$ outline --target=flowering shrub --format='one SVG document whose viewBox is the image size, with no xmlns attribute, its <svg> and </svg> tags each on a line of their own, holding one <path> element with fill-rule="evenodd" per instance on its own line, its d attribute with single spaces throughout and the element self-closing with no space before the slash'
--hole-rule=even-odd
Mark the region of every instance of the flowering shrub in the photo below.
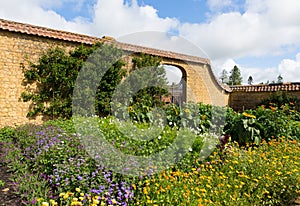
<svg viewBox="0 0 300 206">
<path fill-rule="evenodd" d="M 278 140 L 272 140 L 269 142 L 263 142 L 257 147 L 249 146 L 241 149 L 237 144 L 230 144 L 230 148 L 227 149 L 225 160 L 221 159 L 217 152 L 213 153 L 210 158 L 212 161 L 197 165 L 193 167 L 189 167 L 189 171 L 184 171 L 181 169 L 172 168 L 159 174 L 147 179 L 139 181 L 136 185 L 133 185 L 136 194 L 135 199 L 135 205 L 159 205 L 163 203 L 167 205 L 231 205 L 235 204 L 240 205 L 287 205 L 291 199 L 300 194 L 300 172 L 299 168 L 300 160 L 300 143 L 283 137 Z"/>
<path fill-rule="evenodd" d="M 237 113 L 230 109 L 227 112 L 227 117 L 226 124 L 224 130 L 224 134 L 230 134 L 233 140 L 238 142 L 242 145 L 245 145 L 247 143 L 255 143 L 257 144 L 263 140 L 269 141 L 274 137 L 286 136 L 295 139 L 299 139 L 300 135 L 300 113 L 293 109 L 288 105 L 284 105 L 279 108 L 275 106 L 269 106 L 268 108 L 264 106 L 259 107 L 254 110 L 247 110 L 242 113 Z"/>
<path fill-rule="evenodd" d="M 77 188 L 81 188 L 81 193 L 88 194 L 92 197 L 99 196 L 104 197 L 101 202 L 108 202 L 115 201 L 117 205 L 127 205 L 133 195 L 130 184 L 121 177 L 104 168 L 87 155 L 76 134 L 69 134 L 57 127 L 51 126 L 41 126 L 27 125 L 16 129 L 15 134 L 12 138 L 14 145 L 8 141 L 6 154 L 3 159 L 13 173 L 14 171 L 15 181 L 19 189 L 18 193 L 31 204 L 38 204 L 38 200 L 46 200 L 51 199 L 59 204 L 65 205 L 61 202 L 62 198 L 58 195 L 66 191 L 73 191 Z"/>
<path fill-rule="evenodd" d="M 242 113 L 237 113 L 227 108 L 227 117 L 225 131 L 226 135 L 218 136 L 214 133 L 203 132 L 199 126 L 203 125 L 202 119 L 211 124 L 212 116 L 216 117 L 216 122 L 222 122 L 221 114 L 224 110 L 219 110 L 213 115 L 204 108 L 205 114 L 199 114 L 199 121 L 192 118 L 191 113 L 198 112 L 199 108 L 191 105 L 183 111 L 177 111 L 176 107 L 169 107 L 174 113 L 178 112 L 185 117 L 185 122 L 188 127 L 180 128 L 175 121 L 160 128 L 146 123 L 139 123 L 129 124 L 125 122 L 120 124 L 113 118 L 99 118 L 97 124 L 108 142 L 124 153 L 137 156 L 147 156 L 161 151 L 171 146 L 176 137 L 180 137 L 175 146 L 178 151 L 176 164 L 171 165 L 162 171 L 151 175 L 145 171 L 138 177 L 119 174 L 108 169 L 100 163 L 106 160 L 100 155 L 94 158 L 89 155 L 80 140 L 84 133 L 78 135 L 71 120 L 62 120 L 50 121 L 41 126 L 31 125 L 26 125 L 16 128 L 4 128 L 0 130 L 0 142 L 3 149 L 1 156 L 1 163 L 7 165 L 10 171 L 14 173 L 14 181 L 18 189 L 17 193 L 23 197 L 25 204 L 32 205 L 160 205 L 230 205 L 234 204 L 243 205 L 285 205 L 293 198 L 300 194 L 300 147 L 299 139 L 300 133 L 299 114 L 287 105 L 280 107 L 260 107 L 255 110 L 249 110 Z M 140 141 L 133 136 L 136 135 L 141 138 L 158 133 L 159 135 L 153 139 Z M 134 162 L 127 161 L 128 169 L 134 166 Z M 219 128 L 214 128 L 215 124 L 210 131 L 218 132 Z M 78 120 L 88 122 L 90 118 L 83 118 Z M 106 156 L 119 161 L 120 157 Z M 87 134 L 94 132 L 87 128 Z M 209 147 L 202 147 L 208 141 Z M 110 150 L 100 152 L 110 154 Z M 240 141 L 239 145 L 231 140 Z M 212 154 L 205 158 L 207 153 Z M 193 144 L 189 145 L 192 138 Z M 163 158 L 161 164 L 165 163 Z"/>
</svg>

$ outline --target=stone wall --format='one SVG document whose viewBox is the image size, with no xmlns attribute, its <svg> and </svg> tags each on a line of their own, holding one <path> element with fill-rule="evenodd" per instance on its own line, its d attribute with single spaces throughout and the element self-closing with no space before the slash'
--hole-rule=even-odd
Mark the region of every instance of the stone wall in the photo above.
<svg viewBox="0 0 300 206">
<path fill-rule="evenodd" d="M 162 63 L 177 66 L 182 70 L 186 81 L 186 101 L 203 102 L 207 104 L 211 104 L 223 106 L 228 105 L 229 93 L 216 80 L 211 70 L 209 60 L 204 58 L 192 56 L 166 51 L 117 42 L 113 39 L 104 37 L 104 38 L 91 37 L 84 35 L 44 28 L 31 25 L 8 21 L 0 19 L 0 83 L 0 128 L 4 126 L 13 126 L 28 123 L 42 123 L 43 117 L 41 116 L 36 119 L 30 119 L 26 117 L 29 110 L 30 102 L 24 103 L 21 99 L 21 94 L 25 89 L 23 68 L 28 68 L 28 60 L 35 62 L 46 49 L 58 46 L 62 47 L 68 50 L 76 47 L 81 44 L 90 45 L 97 41 L 107 42 L 113 44 L 128 53 L 123 59 L 128 63 L 125 68 L 130 69 L 132 57 L 142 52 L 162 57 Z"/>
<path fill-rule="evenodd" d="M 13 126 L 28 123 L 41 123 L 43 118 L 42 115 L 36 119 L 30 119 L 26 117 L 29 110 L 30 101 L 25 103 L 21 100 L 21 94 L 25 89 L 25 84 L 23 84 L 23 68 L 28 68 L 28 60 L 35 62 L 46 49 L 58 46 L 68 49 L 73 49 L 83 43 L 90 45 L 95 39 L 84 36 L 68 33 L 64 36 L 68 35 L 82 38 L 89 41 L 86 42 L 81 40 L 73 41 L 68 39 L 61 40 L 58 38 L 5 30 L 0 30 L 0 83 L 0 128 L 4 126 Z M 220 85 L 211 70 L 209 61 L 194 57 L 168 52 L 126 44 L 116 43 L 116 45 L 124 50 L 129 51 L 130 54 L 123 57 L 127 63 L 126 68 L 130 70 L 132 57 L 141 52 L 157 55 L 161 55 L 163 64 L 176 66 L 182 70 L 185 82 L 185 96 L 186 101 L 202 102 L 208 104 L 223 106 L 229 106 L 238 111 L 253 108 L 263 100 L 269 97 L 272 93 L 282 90 L 288 91 L 288 95 L 295 97 L 300 99 L 300 84 L 287 84 L 276 86 L 260 85 L 250 86 L 240 86 L 229 89 Z"/>
<path fill-rule="evenodd" d="M 251 92 L 239 91 L 235 92 L 233 92 L 230 94 L 229 101 L 229 106 L 235 110 L 238 111 L 243 111 L 247 109 L 252 109 L 254 108 L 264 100 L 269 98 L 271 95 L 275 93 L 275 91 L 263 91 L 259 92 L 255 91 Z M 289 91 L 287 92 L 288 96 L 290 96 L 296 98 L 300 100 L 300 91 Z"/>
<path fill-rule="evenodd" d="M 229 93 L 218 83 L 213 74 L 209 64 L 204 64 L 187 61 L 177 60 L 166 58 L 164 58 L 162 62 L 163 64 L 172 65 L 177 67 L 181 70 L 183 74 L 183 78 L 186 82 L 185 88 L 186 92 L 185 97 L 186 95 L 186 101 L 198 102 L 202 102 L 206 104 L 211 104 L 219 106 L 228 106 Z"/>
<path fill-rule="evenodd" d="M 74 48 L 80 44 L 40 37 L 18 33 L 5 31 L 0 30 L 0 83 L 0 103 L 1 107 L 0 112 L 0 128 L 4 126 L 12 126 L 32 122 L 40 122 L 42 117 L 30 120 L 31 119 L 25 118 L 29 108 L 29 103 L 25 103 L 20 99 L 21 95 L 25 88 L 23 84 L 23 67 L 28 67 L 28 60 L 33 61 L 37 60 L 43 51 L 51 47 L 60 46 L 67 48 Z"/>
</svg>

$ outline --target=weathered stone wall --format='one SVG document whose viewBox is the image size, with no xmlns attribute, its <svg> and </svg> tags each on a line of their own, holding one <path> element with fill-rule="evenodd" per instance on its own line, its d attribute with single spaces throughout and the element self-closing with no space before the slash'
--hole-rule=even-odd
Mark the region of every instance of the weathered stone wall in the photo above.
<svg viewBox="0 0 300 206">
<path fill-rule="evenodd" d="M 164 58 L 162 63 L 164 64 L 176 66 L 181 69 L 183 74 L 183 78 L 186 82 L 186 100 L 187 102 L 191 101 L 196 102 L 202 102 L 206 104 L 211 104 L 221 106 L 228 106 L 229 93 L 224 90 L 215 79 L 211 69 L 208 64 L 203 64 L 186 61 L 181 61 L 172 59 L 168 59 Z"/>
<path fill-rule="evenodd" d="M 237 92 L 233 92 L 230 94 L 229 101 L 229 106 L 235 110 L 238 111 L 242 111 L 248 109 L 252 109 L 254 108 L 264 100 L 270 97 L 275 92 L 256 92 L 258 91 L 252 92 L 244 92 L 241 91 Z M 300 91 L 288 91 L 288 93 L 287 94 L 292 97 L 296 98 L 300 100 Z"/>
<path fill-rule="evenodd" d="M 32 122 L 40 122 L 42 117 L 31 120 L 26 117 L 29 107 L 29 103 L 25 103 L 20 99 L 21 95 L 25 88 L 23 84 L 23 73 L 22 66 L 28 67 L 28 60 L 33 61 L 37 60 L 43 51 L 50 47 L 61 46 L 65 48 L 72 48 L 78 46 L 78 44 L 74 43 L 29 35 L 19 33 L 4 31 L 0 30 L 0 105 L 0 128 L 4 126 L 12 126 Z"/>
<path fill-rule="evenodd" d="M 21 100 L 21 94 L 25 89 L 23 73 L 22 67 L 28 67 L 28 60 L 33 62 L 38 60 L 43 51 L 49 48 L 59 46 L 63 47 L 66 49 L 71 49 L 80 45 L 80 43 L 66 40 L 60 40 L 49 37 L 4 30 L 0 30 L 0 44 L 1 42 L 0 54 L 0 128 L 4 126 L 13 126 L 28 123 L 41 123 L 43 118 L 41 116 L 35 119 L 28 119 L 26 116 L 29 110 L 30 101 L 25 103 Z M 209 104 L 224 106 L 228 104 L 229 93 L 226 92 L 216 81 L 210 69 L 209 63 L 202 63 L 190 61 L 184 61 L 177 58 L 163 56 L 163 62 L 161 63 L 177 66 L 182 69 L 186 83 L 186 100 L 188 101 L 203 102 Z M 126 67 L 130 68 L 131 59 L 135 52 L 139 52 L 140 47 L 132 45 L 120 44 L 122 49 L 130 49 L 134 51 L 131 55 L 124 56 L 124 60 L 129 63 Z M 146 48 L 146 53 L 149 52 L 150 54 L 159 55 L 162 51 Z M 92 43 L 88 42 L 88 46 Z"/>
</svg>

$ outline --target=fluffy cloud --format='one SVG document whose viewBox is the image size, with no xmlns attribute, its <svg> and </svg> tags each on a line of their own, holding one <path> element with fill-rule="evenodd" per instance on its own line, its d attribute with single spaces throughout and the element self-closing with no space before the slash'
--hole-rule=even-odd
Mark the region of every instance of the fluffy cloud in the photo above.
<svg viewBox="0 0 300 206">
<path fill-rule="evenodd" d="M 259 57 L 265 55 L 274 54 L 279 55 L 284 52 L 300 48 L 300 1 L 294 0 L 245 0 L 245 5 L 237 4 L 238 0 L 206 0 L 211 12 L 206 22 L 193 23 L 180 23 L 176 18 L 163 18 L 159 17 L 158 12 L 154 7 L 147 5 L 138 5 L 137 0 L 126 1 L 120 0 L 93 0 L 95 3 L 90 12 L 92 17 L 88 20 L 79 16 L 69 21 L 54 11 L 57 8 L 61 8 L 67 3 L 73 3 L 75 10 L 81 10 L 86 0 L 11 0 L 7 1 L 0 1 L 0 18 L 29 23 L 37 25 L 98 36 L 109 35 L 117 38 L 126 34 L 145 31 L 157 31 L 161 32 L 178 31 L 179 35 L 194 43 L 199 49 L 186 49 L 178 47 L 172 48 L 168 42 L 170 38 L 157 38 L 160 40 L 151 42 L 150 46 L 163 49 L 181 51 L 186 53 L 192 51 L 192 54 L 200 55 L 196 50 L 203 50 L 213 62 L 217 62 L 217 72 L 220 72 L 224 65 L 229 64 L 226 60 L 231 59 L 231 64 L 236 63 L 239 58 L 248 56 Z M 245 75 L 251 74 L 256 82 L 275 79 L 280 73 L 288 81 L 299 81 L 299 54 L 296 59 L 284 59 L 277 67 L 271 68 L 248 68 L 242 65 L 239 65 Z M 269 75 L 274 72 L 274 77 L 267 77 L 263 75 Z M 176 38 L 172 36 L 171 41 L 176 43 Z M 144 44 L 145 40 L 139 43 Z M 244 79 L 248 79 L 248 75 Z"/>
<path fill-rule="evenodd" d="M 221 72 L 224 69 L 229 73 L 235 65 L 237 65 L 241 72 L 243 79 L 243 84 L 247 84 L 248 76 L 252 76 L 254 81 L 254 85 L 262 82 L 264 83 L 268 82 L 277 81 L 277 78 L 280 74 L 283 78 L 283 82 L 299 82 L 300 74 L 300 53 L 298 53 L 295 59 L 284 59 L 275 67 L 264 68 L 260 68 L 246 67 L 242 65 L 239 65 L 236 61 L 232 59 L 228 59 L 223 62 L 224 63 L 218 62 L 215 66 L 217 71 L 220 76 Z"/>
<path fill-rule="evenodd" d="M 44 0 L 29 0 L 25 1 L 19 0 L 12 0 L 8 1 L 0 1 L 0 18 L 4 18 L 4 19 L 27 23 L 41 26 L 70 31 L 77 32 L 82 32 L 86 31 L 86 27 L 83 22 L 78 19 L 70 22 L 66 21 L 62 16 L 50 9 L 46 9 L 42 8 L 41 4 L 48 7 L 55 7 L 54 3 L 50 3 L 50 1 Z"/>
<path fill-rule="evenodd" d="M 152 7 L 147 5 L 143 6 L 139 6 L 136 1 L 132 1 L 132 4 L 125 3 L 124 5 L 123 0 L 106 1 L 108 0 L 99 0 L 95 7 L 95 16 L 93 24 L 92 32 L 96 34 L 100 33 L 117 37 L 122 35 L 136 32 L 147 31 L 155 31 L 166 32 L 176 27 L 179 23 L 176 19 L 168 18 L 160 18 L 157 13 L 157 10 Z"/>
<path fill-rule="evenodd" d="M 257 56 L 277 53 L 284 52 L 284 48 L 296 45 L 300 46 L 300 39 L 298 38 L 300 35 L 300 13 L 298 11 L 300 7 L 300 1 L 289 0 L 284 2 L 281 0 L 249 0 L 246 5 L 244 13 L 236 12 L 230 12 L 218 14 L 208 23 L 196 24 L 184 23 L 179 29 L 181 35 L 195 42 L 207 52 L 212 59 L 227 58 L 236 58 L 246 56 Z M 257 2 L 255 4 L 251 2 Z"/>
<path fill-rule="evenodd" d="M 278 73 L 282 76 L 284 81 L 295 81 L 299 82 L 300 80 L 300 53 L 298 53 L 295 60 L 291 59 L 285 59 L 279 64 L 278 69 Z"/>
<path fill-rule="evenodd" d="M 52 10 L 54 9 L 62 7 L 64 3 L 72 3 L 74 9 L 80 10 L 84 3 L 84 0 L 77 1 L 73 0 L 65 0 L 61 1 L 57 0 L 52 1 L 48 0 L 29 0 L 25 1 L 19 0 L 12 0 L 8 1 L 0 1 L 0 18 L 3 18 L 16 21 L 30 23 L 32 24 L 82 33 L 99 36 L 108 35 L 116 37 L 131 33 L 143 31 L 157 31 L 166 32 L 177 27 L 179 23 L 177 19 L 173 18 L 160 18 L 157 13 L 156 9 L 149 5 L 139 6 L 136 0 L 132 0 L 130 3 L 126 3 L 122 0 L 98 0 L 94 6 L 92 15 L 93 17 L 91 22 L 88 22 L 85 18 L 79 17 L 76 18 L 71 21 L 68 21 L 63 17 Z"/>
</svg>

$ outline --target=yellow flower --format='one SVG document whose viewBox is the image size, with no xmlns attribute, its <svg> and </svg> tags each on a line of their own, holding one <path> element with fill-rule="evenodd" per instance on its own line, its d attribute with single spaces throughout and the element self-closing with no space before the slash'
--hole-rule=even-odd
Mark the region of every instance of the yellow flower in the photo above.
<svg viewBox="0 0 300 206">
<path fill-rule="evenodd" d="M 76 192 L 80 192 L 81 191 L 80 188 L 76 188 L 75 190 Z"/>
<path fill-rule="evenodd" d="M 288 156 L 283 156 L 283 159 L 288 159 L 290 157 Z"/>
<path fill-rule="evenodd" d="M 61 193 L 60 192 L 59 197 L 63 197 L 65 194 L 66 193 Z"/>
<path fill-rule="evenodd" d="M 57 206 L 59 204 L 54 200 L 52 199 L 48 202 L 50 202 L 52 206 Z"/>
<path fill-rule="evenodd" d="M 42 202 L 42 206 L 49 206 L 49 203 L 47 202 Z"/>
<path fill-rule="evenodd" d="M 246 117 L 252 118 L 256 118 L 257 117 L 253 115 L 245 112 L 243 112 L 242 115 Z"/>
<path fill-rule="evenodd" d="M 136 190 L 136 185 L 134 184 L 132 184 L 133 189 Z"/>
<path fill-rule="evenodd" d="M 39 202 L 43 200 L 43 198 L 37 198 L 36 201 Z"/>
<path fill-rule="evenodd" d="M 71 206 L 82 206 L 82 203 L 77 201 L 73 201 L 71 204 Z"/>
<path fill-rule="evenodd" d="M 244 193 L 245 196 L 249 198 L 250 196 L 250 194 Z"/>
<path fill-rule="evenodd" d="M 208 184 L 206 184 L 206 187 L 210 189 L 213 187 Z"/>
<path fill-rule="evenodd" d="M 143 192 L 146 196 L 148 193 L 147 188 L 145 186 L 143 189 Z"/>
</svg>

